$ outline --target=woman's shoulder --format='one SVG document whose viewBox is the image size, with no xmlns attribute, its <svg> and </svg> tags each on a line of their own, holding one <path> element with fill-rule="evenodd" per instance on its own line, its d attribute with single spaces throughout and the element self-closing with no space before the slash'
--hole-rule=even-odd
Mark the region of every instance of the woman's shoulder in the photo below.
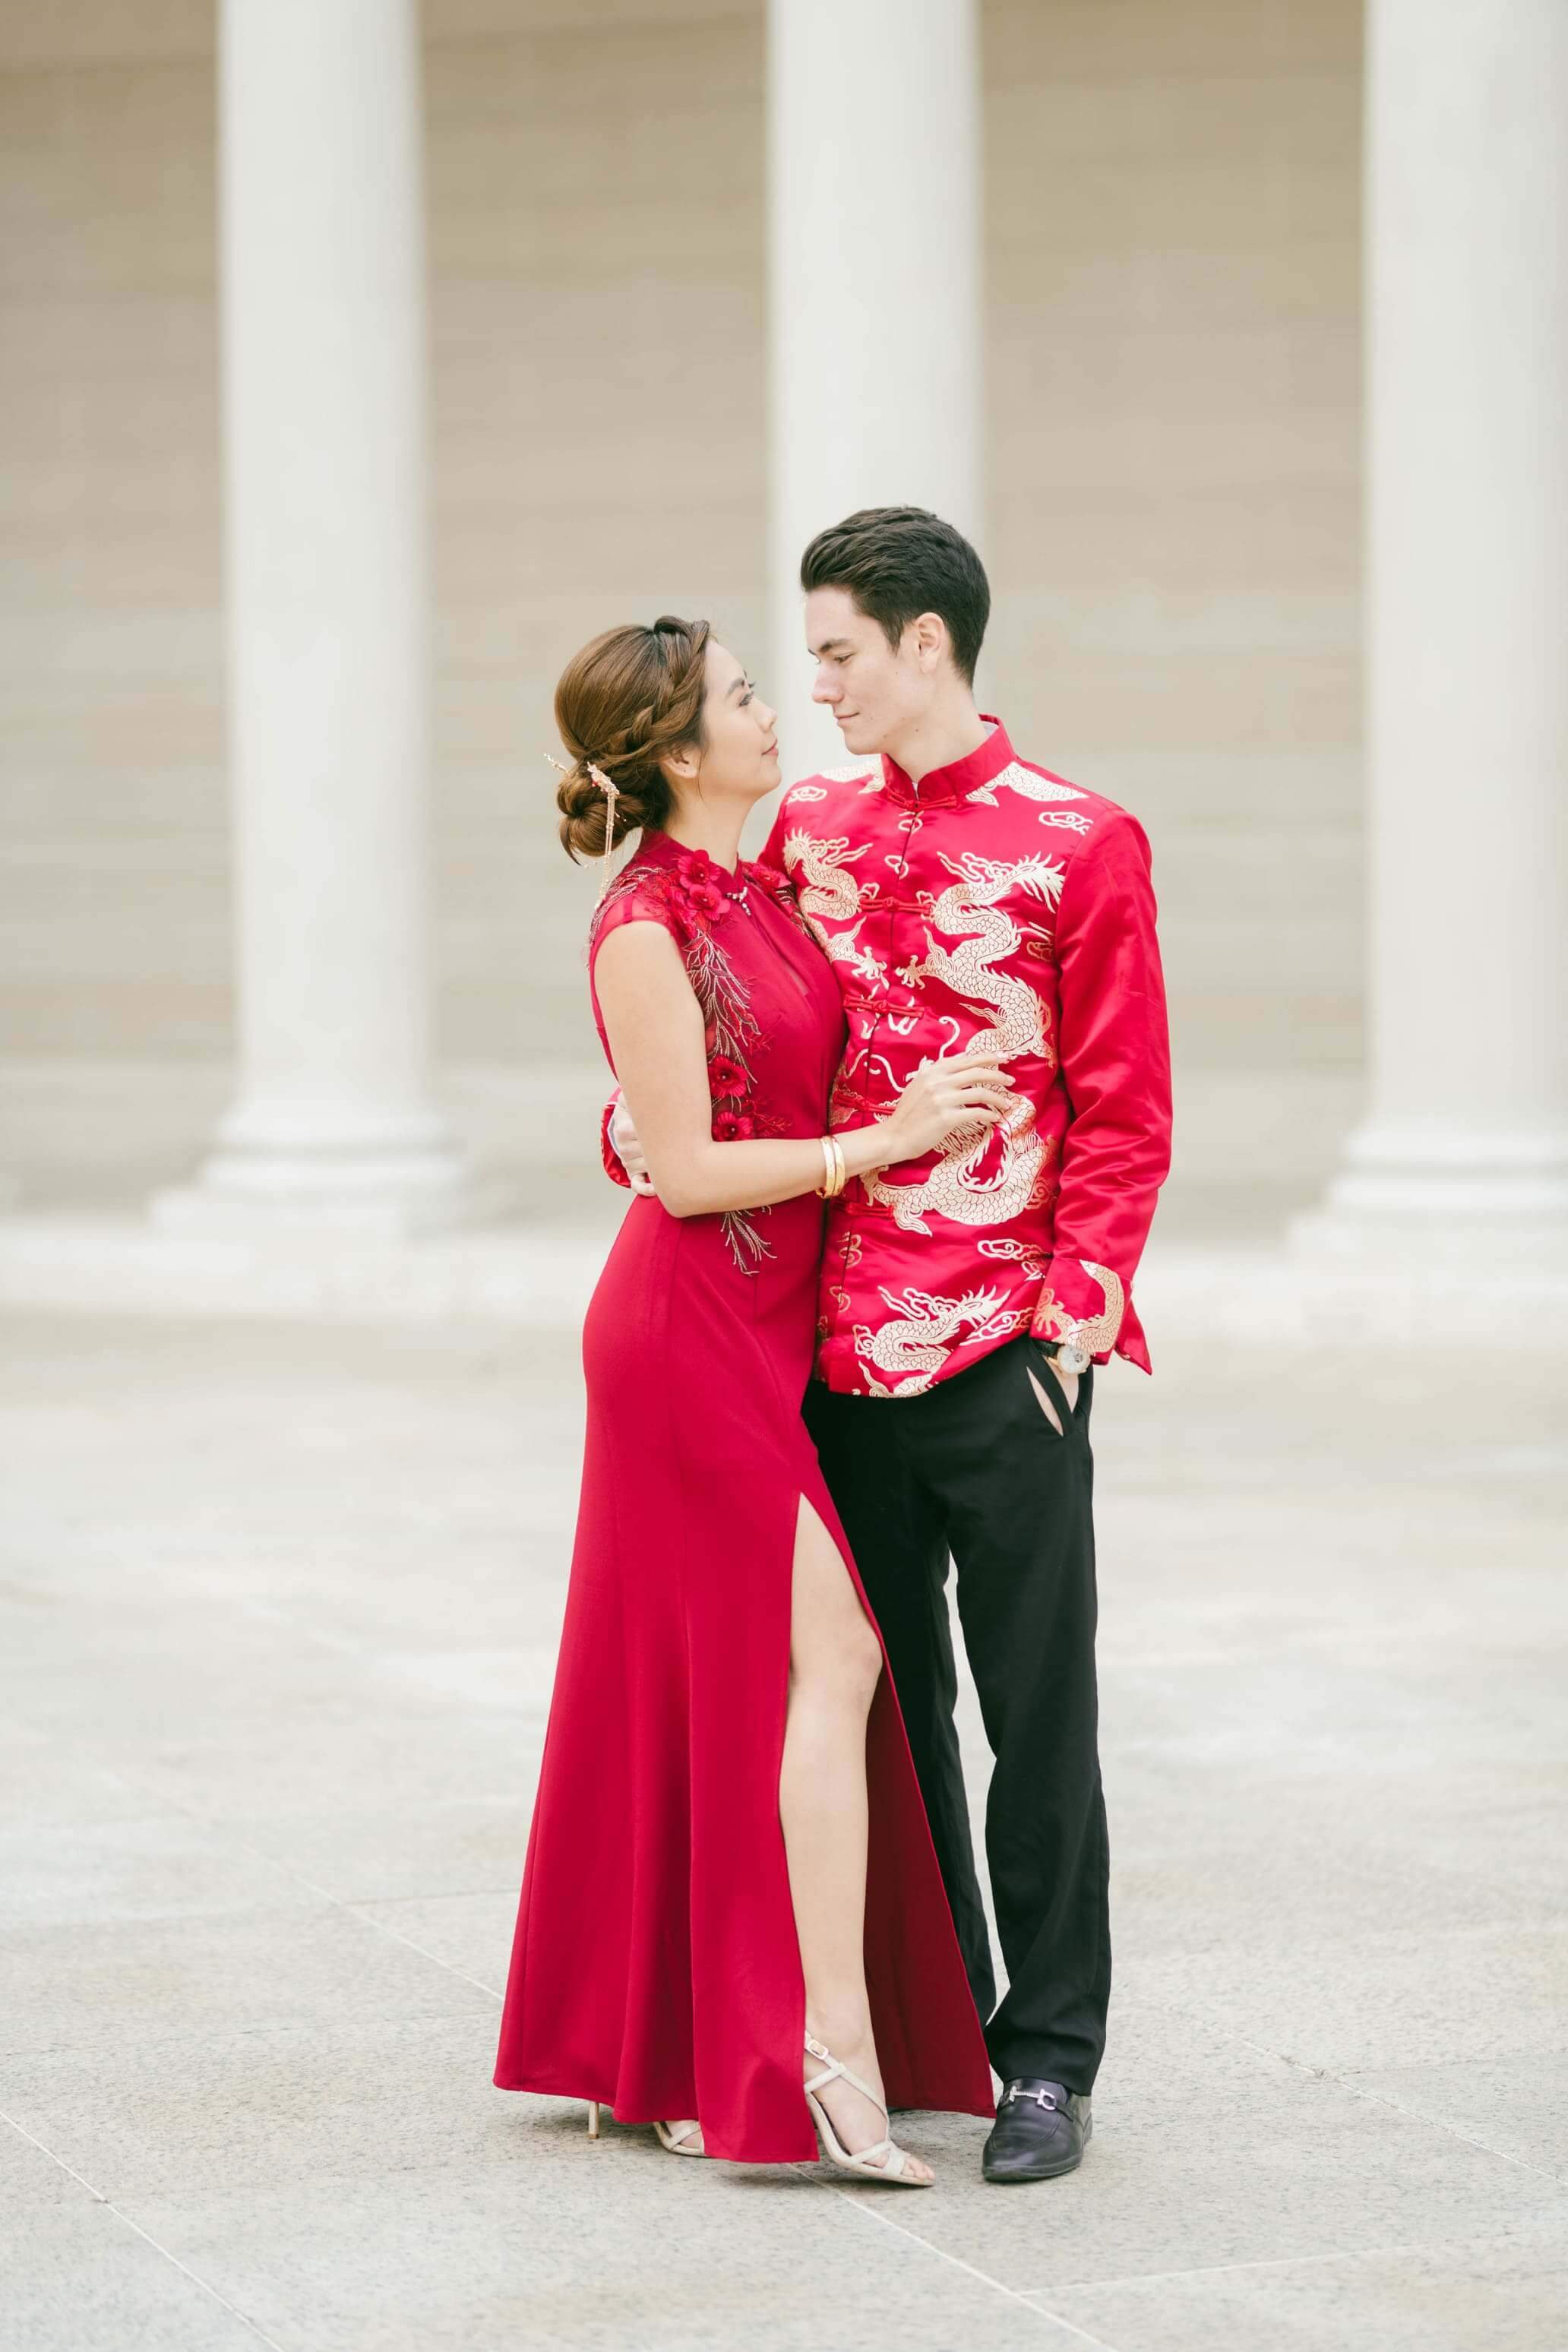
<svg viewBox="0 0 1568 2352">
<path fill-rule="evenodd" d="M 714 866 L 705 851 L 657 846 L 645 850 L 640 847 L 611 883 L 591 918 L 590 940 L 594 945 L 612 929 L 630 920 L 653 920 L 660 923 L 684 943 L 700 934 L 710 933 L 731 911 L 735 894 L 724 887 L 730 878 L 726 870 Z"/>
<path fill-rule="evenodd" d="M 588 937 L 591 952 L 616 929 L 630 922 L 653 920 L 683 942 L 689 933 L 690 911 L 672 867 L 638 852 L 626 863 L 610 883 L 590 916 Z"/>
</svg>

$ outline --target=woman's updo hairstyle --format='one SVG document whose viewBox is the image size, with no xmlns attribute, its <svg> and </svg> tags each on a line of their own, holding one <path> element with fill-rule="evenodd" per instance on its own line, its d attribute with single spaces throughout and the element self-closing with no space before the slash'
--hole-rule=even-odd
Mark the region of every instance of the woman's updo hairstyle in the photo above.
<svg viewBox="0 0 1568 2352">
<path fill-rule="evenodd" d="M 574 860 L 604 853 L 606 796 L 589 772 L 590 762 L 603 771 L 616 786 L 614 845 L 635 830 L 659 831 L 670 814 L 673 795 L 658 762 L 679 750 L 704 745 L 705 656 L 710 624 L 665 615 L 650 625 L 626 625 L 607 630 L 575 655 L 561 675 L 554 697 L 555 725 L 574 764 L 562 778 L 557 793 L 562 844 Z"/>
</svg>

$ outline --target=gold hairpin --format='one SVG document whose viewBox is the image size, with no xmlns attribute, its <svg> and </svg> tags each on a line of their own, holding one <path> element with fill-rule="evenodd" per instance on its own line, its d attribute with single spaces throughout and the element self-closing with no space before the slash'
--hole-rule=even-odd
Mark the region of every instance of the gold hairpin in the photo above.
<svg viewBox="0 0 1568 2352">
<path fill-rule="evenodd" d="M 606 806 L 604 849 L 602 856 L 602 878 L 596 904 L 601 903 L 610 881 L 610 861 L 614 844 L 615 814 L 617 789 L 613 780 L 592 761 L 584 761 L 584 764 L 589 776 L 605 793 Z M 546 761 L 564 775 L 572 775 L 574 770 L 547 752 Z"/>
</svg>

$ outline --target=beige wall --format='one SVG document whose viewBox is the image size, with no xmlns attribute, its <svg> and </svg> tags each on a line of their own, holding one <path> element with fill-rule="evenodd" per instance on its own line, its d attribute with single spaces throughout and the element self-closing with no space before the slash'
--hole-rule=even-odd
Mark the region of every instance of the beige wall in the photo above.
<svg viewBox="0 0 1568 2352">
<path fill-rule="evenodd" d="M 1356 607 L 1359 5 L 1346 0 L 986 0 L 991 564 L 999 603 L 983 682 L 1026 751 L 1129 802 L 1154 835 L 1193 1171 L 1224 1159 L 1237 1126 L 1293 1166 L 1325 1163 L 1360 1052 Z M 760 0 L 426 0 L 438 616 L 437 822 L 441 1044 L 451 1062 L 575 1061 L 587 1048 L 579 944 L 592 883 L 565 866 L 549 824 L 548 684 L 563 655 L 610 617 L 703 609 L 748 652 L 762 651 L 763 34 Z M 204 0 L 5 0 L 0 8 L 0 326 L 8 357 L 1 425 L 6 854 L 0 877 L 0 1013 L 9 1054 L 93 1059 L 222 1056 L 227 1042 L 226 893 L 217 594 L 211 11 Z"/>
<path fill-rule="evenodd" d="M 528 0 L 426 0 L 437 539 L 441 1034 L 448 1055 L 486 1060 L 598 1054 L 585 1009 L 582 937 L 595 883 L 570 867 L 554 835 L 552 681 L 572 650 L 615 620 L 706 612 L 757 659 L 763 645 L 763 20 L 759 5 L 541 8 Z"/>
<path fill-rule="evenodd" d="M 5 855 L 0 864 L 0 1025 L 8 1053 L 181 1055 L 223 1051 L 227 1029 L 226 852 L 221 759 L 213 292 L 213 109 L 205 7 L 121 8 L 119 17 L 146 35 L 134 58 L 120 56 L 112 7 L 46 9 L 5 0 L 0 25 L 0 688 Z"/>
<path fill-rule="evenodd" d="M 1137 808 L 1156 839 L 1170 976 L 1187 1055 L 1235 1066 L 1354 1061 L 1358 1048 L 1359 4 L 1266 5 L 1266 0 L 1014 0 L 986 8 L 990 147 L 992 558 L 1001 608 L 991 671 L 1031 747 Z"/>
</svg>

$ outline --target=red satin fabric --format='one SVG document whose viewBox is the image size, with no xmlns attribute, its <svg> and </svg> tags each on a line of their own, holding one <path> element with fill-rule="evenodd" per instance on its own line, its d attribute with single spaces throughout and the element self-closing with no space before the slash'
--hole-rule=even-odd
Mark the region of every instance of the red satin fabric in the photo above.
<svg viewBox="0 0 1568 2352">
<path fill-rule="evenodd" d="M 624 2123 L 696 2116 L 711 2156 L 760 2163 L 811 2159 L 817 2150 L 802 2089 L 804 1991 L 777 1801 L 787 1693 L 793 1549 L 803 1496 L 858 1577 L 798 1411 L 812 1367 L 823 1205 L 812 1193 L 751 1216 L 752 1241 L 717 1216 L 674 1219 L 652 1198 L 634 1196 L 591 1304 L 584 1333 L 587 1418 L 582 1495 L 562 1643 L 493 2079 L 502 2087 L 604 2101 Z M 752 1119 L 753 1132 L 819 1135 L 846 1033 L 834 974 L 780 894 L 752 866 L 732 877 L 654 835 L 626 866 L 596 923 L 592 951 L 624 919 L 660 920 L 706 983 L 721 971 L 708 1027 L 716 1119 Z M 865 1944 L 878 2052 L 891 2105 L 992 2114 L 990 2073 L 889 1677 L 884 1673 L 868 1727 L 870 1835 Z"/>
<path fill-rule="evenodd" d="M 834 964 L 848 1020 L 848 1041 L 833 1095 L 833 1127 L 842 1132 L 883 1118 L 921 1061 L 978 1048 L 997 1058 L 1027 1106 L 1007 1129 L 852 1181 L 828 1212 L 820 1293 L 817 1374 L 834 1391 L 876 1396 L 915 1395 L 1032 1327 L 1042 1337 L 1076 1340 L 1102 1363 L 1113 1349 L 1147 1371 L 1150 1358 L 1130 1291 L 1170 1158 L 1171 1094 L 1167 1028 L 1147 838 L 1135 820 L 1114 803 L 1019 758 L 996 720 L 976 751 L 915 782 L 887 756 L 805 779 L 784 794 L 763 860 L 786 870 L 815 935 Z"/>
</svg>

